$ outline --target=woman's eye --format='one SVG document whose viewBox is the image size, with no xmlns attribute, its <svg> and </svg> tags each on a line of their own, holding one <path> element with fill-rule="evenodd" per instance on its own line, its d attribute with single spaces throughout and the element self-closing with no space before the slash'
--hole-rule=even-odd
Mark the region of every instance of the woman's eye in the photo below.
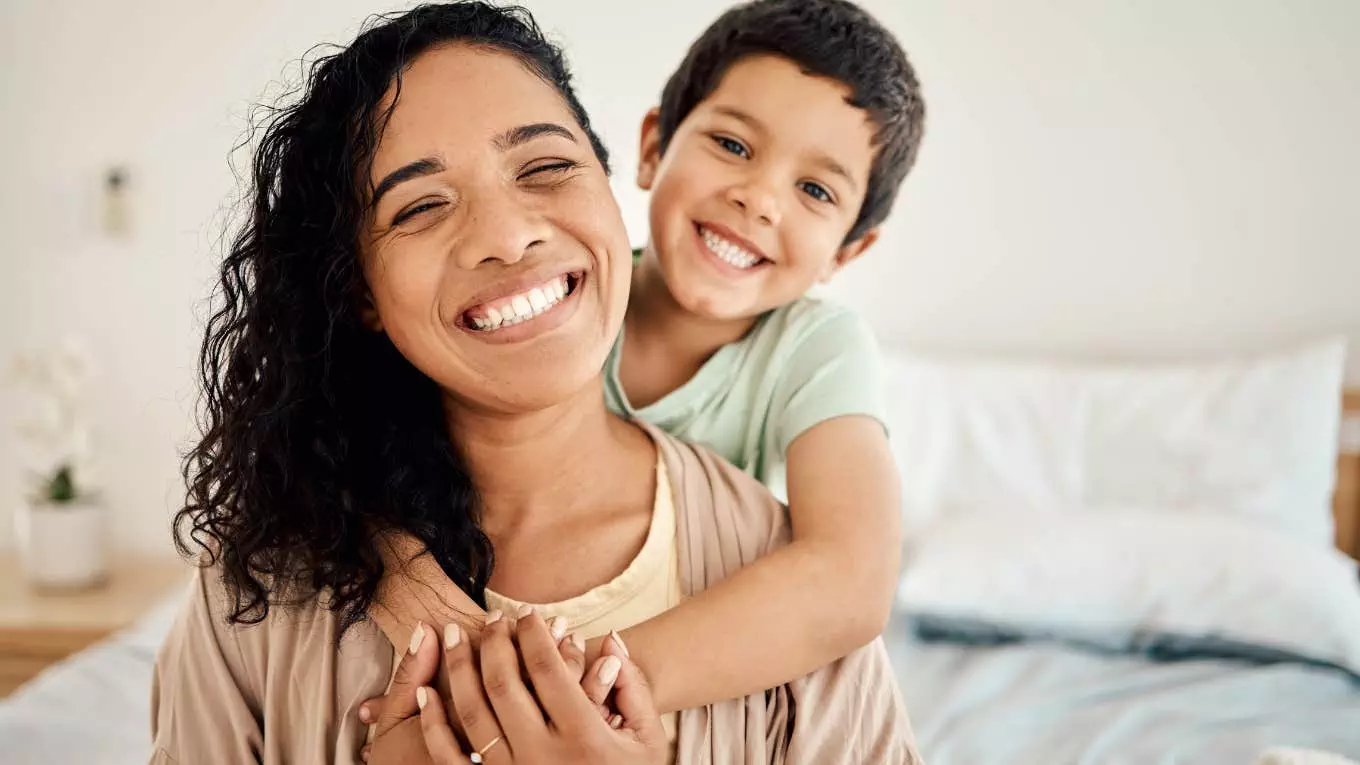
<svg viewBox="0 0 1360 765">
<path fill-rule="evenodd" d="M 818 201 L 825 202 L 833 202 L 834 198 L 826 188 L 814 182 L 805 181 L 800 183 L 800 188 L 807 194 Z"/>
<path fill-rule="evenodd" d="M 559 160 L 531 167 L 522 172 L 519 178 L 524 179 L 536 176 L 558 175 L 578 168 L 580 165 L 576 162 L 568 160 Z"/>
<path fill-rule="evenodd" d="M 415 216 L 442 205 L 444 202 L 437 200 L 431 200 L 417 204 L 404 210 L 395 217 L 393 225 L 399 224 Z"/>
<path fill-rule="evenodd" d="M 723 136 L 714 136 L 715 142 L 726 151 L 735 155 L 745 158 L 749 157 L 749 150 L 740 142 L 734 139 Z"/>
</svg>

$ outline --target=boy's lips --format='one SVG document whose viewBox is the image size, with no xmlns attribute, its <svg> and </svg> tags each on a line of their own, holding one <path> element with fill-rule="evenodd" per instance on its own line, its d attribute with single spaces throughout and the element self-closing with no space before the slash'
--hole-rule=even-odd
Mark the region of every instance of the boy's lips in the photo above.
<svg viewBox="0 0 1360 765">
<path fill-rule="evenodd" d="M 770 262 L 761 249 L 753 243 L 720 224 L 708 222 L 698 222 L 694 224 L 699 246 L 717 262 L 737 273 L 748 272 Z"/>
</svg>

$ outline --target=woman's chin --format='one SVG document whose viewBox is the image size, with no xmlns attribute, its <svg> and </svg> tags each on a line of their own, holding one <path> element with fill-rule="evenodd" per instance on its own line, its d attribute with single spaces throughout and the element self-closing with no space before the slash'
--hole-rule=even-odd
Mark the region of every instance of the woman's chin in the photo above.
<svg viewBox="0 0 1360 765">
<path fill-rule="evenodd" d="M 546 342 L 535 343 L 531 355 L 495 359 L 493 363 L 478 366 L 479 386 L 469 386 L 463 381 L 443 386 L 453 399 L 470 402 L 477 408 L 508 416 L 530 413 L 560 406 L 581 398 L 588 388 L 594 398 L 603 400 L 600 379 L 610 346 L 597 341 L 584 348 L 582 343 Z"/>
</svg>

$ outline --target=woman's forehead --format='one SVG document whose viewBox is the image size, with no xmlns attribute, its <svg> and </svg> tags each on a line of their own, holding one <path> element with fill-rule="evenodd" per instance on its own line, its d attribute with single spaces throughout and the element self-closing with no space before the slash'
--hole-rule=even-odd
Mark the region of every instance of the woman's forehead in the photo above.
<svg viewBox="0 0 1360 765">
<path fill-rule="evenodd" d="M 570 111 L 557 91 L 517 58 L 507 53 L 461 44 L 441 46 L 422 54 L 403 74 L 400 85 L 390 89 L 384 105 L 396 98 L 379 147 L 380 155 L 384 146 L 393 149 L 410 142 L 450 144 L 489 138 L 517 125 L 541 122 L 557 122 L 575 128 Z"/>
</svg>

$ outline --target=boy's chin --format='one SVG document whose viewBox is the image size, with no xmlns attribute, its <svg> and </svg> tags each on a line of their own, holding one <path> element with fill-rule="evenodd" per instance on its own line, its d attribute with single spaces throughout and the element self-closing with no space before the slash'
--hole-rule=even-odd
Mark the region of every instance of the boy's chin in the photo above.
<svg viewBox="0 0 1360 765">
<path fill-rule="evenodd" d="M 716 322 L 734 322 L 754 319 L 769 310 L 761 301 L 748 295 L 732 294 L 726 291 L 718 291 L 697 289 L 688 292 L 680 303 L 690 313 L 697 317 Z"/>
</svg>

